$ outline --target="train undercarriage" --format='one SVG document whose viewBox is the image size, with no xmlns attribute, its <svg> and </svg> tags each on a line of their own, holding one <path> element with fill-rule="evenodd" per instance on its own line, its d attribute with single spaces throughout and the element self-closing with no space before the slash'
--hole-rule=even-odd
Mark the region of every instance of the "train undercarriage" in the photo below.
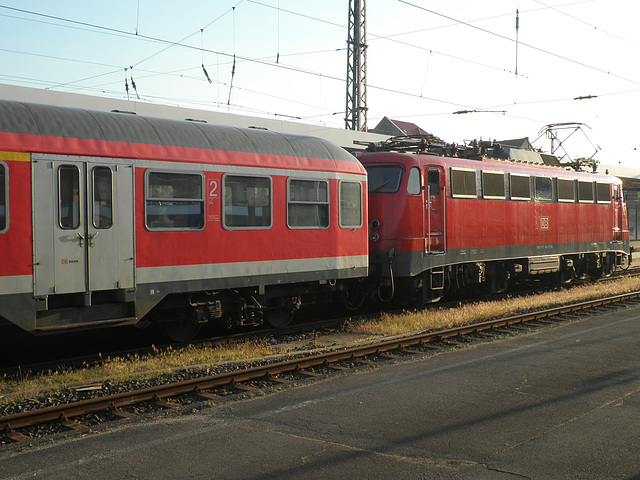
<svg viewBox="0 0 640 480">
<path fill-rule="evenodd" d="M 402 306 L 411 305 L 417 306 L 436 302 L 446 295 L 469 290 L 480 290 L 493 294 L 503 293 L 516 284 L 535 280 L 553 284 L 568 283 L 575 279 L 598 278 L 610 276 L 616 268 L 625 270 L 631 262 L 631 255 L 617 252 L 596 252 L 568 255 L 550 255 L 516 259 L 482 262 L 474 262 L 434 267 L 424 271 L 417 275 L 408 277 L 394 277 L 392 266 L 389 277 L 381 279 L 377 292 L 377 299 Z"/>
</svg>

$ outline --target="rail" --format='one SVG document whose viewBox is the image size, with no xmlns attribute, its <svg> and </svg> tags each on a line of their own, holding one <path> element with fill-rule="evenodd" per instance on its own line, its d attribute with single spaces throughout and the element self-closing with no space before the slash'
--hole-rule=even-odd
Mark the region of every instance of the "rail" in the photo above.
<svg viewBox="0 0 640 480">
<path fill-rule="evenodd" d="M 29 438 L 14 431 L 43 423 L 59 421 L 69 423 L 73 417 L 100 411 L 106 411 L 118 416 L 127 416 L 121 411 L 121 407 L 147 402 L 155 402 L 163 406 L 173 406 L 165 400 L 183 394 L 195 394 L 207 398 L 217 398 L 206 391 L 223 386 L 236 386 L 244 382 L 262 378 L 275 381 L 284 381 L 277 376 L 288 373 L 304 373 L 308 368 L 331 365 L 346 360 L 367 363 L 365 357 L 384 354 L 396 350 L 402 350 L 477 333 L 543 320 L 556 316 L 639 299 L 640 291 L 615 296 L 486 321 L 443 330 L 422 333 L 410 336 L 388 339 L 374 344 L 364 345 L 298 359 L 249 368 L 241 371 L 235 371 L 127 392 L 84 400 L 0 417 L 0 434 L 13 440 L 20 441 Z"/>
</svg>

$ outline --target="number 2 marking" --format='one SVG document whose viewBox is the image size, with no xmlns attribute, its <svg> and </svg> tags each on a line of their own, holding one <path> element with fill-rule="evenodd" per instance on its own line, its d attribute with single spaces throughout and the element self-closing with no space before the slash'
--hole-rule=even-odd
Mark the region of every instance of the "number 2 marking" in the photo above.
<svg viewBox="0 0 640 480">
<path fill-rule="evenodd" d="M 218 182 L 215 180 L 210 180 L 209 183 L 210 190 L 209 191 L 209 197 L 216 197 L 219 195 L 215 192 L 217 192 L 218 186 Z"/>
</svg>

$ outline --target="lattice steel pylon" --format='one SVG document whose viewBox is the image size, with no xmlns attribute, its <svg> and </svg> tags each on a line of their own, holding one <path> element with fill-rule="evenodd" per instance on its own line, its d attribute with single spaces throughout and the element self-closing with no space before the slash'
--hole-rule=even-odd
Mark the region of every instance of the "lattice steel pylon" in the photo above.
<svg viewBox="0 0 640 480">
<path fill-rule="evenodd" d="M 349 0 L 349 13 L 347 68 L 346 114 L 345 119 L 345 127 L 350 130 L 367 131 L 367 106 L 366 83 L 366 13 L 365 0 Z"/>
</svg>

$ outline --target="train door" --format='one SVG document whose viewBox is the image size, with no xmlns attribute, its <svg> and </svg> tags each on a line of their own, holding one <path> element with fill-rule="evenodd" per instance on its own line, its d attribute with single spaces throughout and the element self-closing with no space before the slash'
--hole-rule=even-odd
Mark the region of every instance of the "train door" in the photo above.
<svg viewBox="0 0 640 480">
<path fill-rule="evenodd" d="M 445 178 L 444 169 L 439 166 L 425 166 L 423 173 L 424 182 L 423 197 L 425 208 L 424 228 L 425 232 L 425 253 L 444 253 L 446 249 L 445 234 Z"/>
<path fill-rule="evenodd" d="M 80 294 L 83 305 L 91 305 L 91 292 L 134 288 L 134 274 L 133 168 L 130 162 L 120 161 L 116 164 L 103 162 L 98 159 L 82 159 L 67 157 L 38 157 L 34 155 L 33 169 L 34 237 L 35 265 L 34 269 L 35 295 L 40 296 L 55 294 Z"/>
<path fill-rule="evenodd" d="M 623 215 L 624 213 L 623 207 L 621 190 L 619 185 L 613 183 L 613 199 L 612 197 L 614 208 L 614 223 L 613 227 L 614 235 L 614 240 L 622 240 L 623 236 L 622 229 L 624 225 Z"/>
</svg>

